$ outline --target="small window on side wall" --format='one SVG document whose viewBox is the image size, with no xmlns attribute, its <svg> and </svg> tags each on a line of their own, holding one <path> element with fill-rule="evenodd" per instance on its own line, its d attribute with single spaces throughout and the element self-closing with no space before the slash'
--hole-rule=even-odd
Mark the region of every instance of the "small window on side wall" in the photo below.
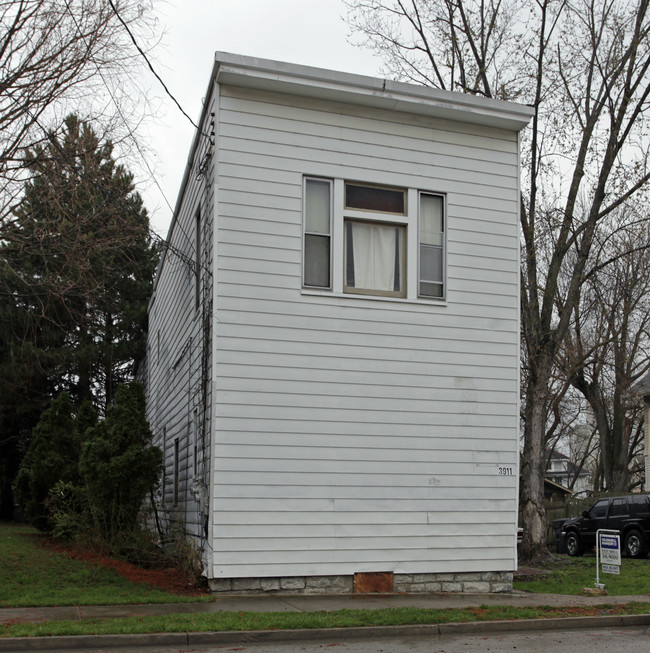
<svg viewBox="0 0 650 653">
<path fill-rule="evenodd" d="M 303 284 L 308 287 L 327 289 L 331 289 L 331 224 L 332 204 L 331 200 L 332 186 L 331 181 L 312 178 L 307 178 L 305 182 L 304 213 L 304 228 L 303 269 L 304 273 Z"/>
<path fill-rule="evenodd" d="M 442 196 L 426 193 L 420 193 L 419 220 L 419 297 L 442 298 L 444 294 L 444 201 Z"/>
</svg>

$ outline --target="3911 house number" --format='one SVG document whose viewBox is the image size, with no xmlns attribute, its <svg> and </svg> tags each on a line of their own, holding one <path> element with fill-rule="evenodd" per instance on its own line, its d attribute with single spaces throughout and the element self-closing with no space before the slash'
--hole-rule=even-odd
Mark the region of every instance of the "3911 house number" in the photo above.
<svg viewBox="0 0 650 653">
<path fill-rule="evenodd" d="M 498 475 L 503 476 L 513 476 L 515 472 L 514 471 L 514 467 L 512 466 L 498 466 Z"/>
</svg>

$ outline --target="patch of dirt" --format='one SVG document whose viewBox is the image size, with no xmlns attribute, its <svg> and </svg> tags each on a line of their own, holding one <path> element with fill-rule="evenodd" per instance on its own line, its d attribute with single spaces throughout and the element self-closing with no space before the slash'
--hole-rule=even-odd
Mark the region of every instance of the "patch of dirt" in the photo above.
<svg viewBox="0 0 650 653">
<path fill-rule="evenodd" d="M 127 562 L 108 557 L 96 552 L 66 545 L 46 537 L 39 537 L 40 545 L 47 549 L 63 555 L 69 558 L 113 569 L 122 576 L 132 582 L 146 584 L 178 596 L 195 597 L 209 594 L 207 587 L 181 570 L 173 568 L 161 569 L 145 569 Z"/>
</svg>

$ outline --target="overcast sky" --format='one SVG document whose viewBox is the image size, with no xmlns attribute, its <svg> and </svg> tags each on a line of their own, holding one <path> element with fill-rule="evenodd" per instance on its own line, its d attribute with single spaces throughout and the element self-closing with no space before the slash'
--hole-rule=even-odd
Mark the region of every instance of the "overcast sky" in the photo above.
<svg viewBox="0 0 650 653">
<path fill-rule="evenodd" d="M 202 99 L 206 92 L 215 52 L 221 51 L 374 76 L 378 75 L 380 63 L 370 52 L 350 45 L 347 39 L 349 30 L 343 18 L 347 10 L 341 0 L 169 0 L 156 3 L 156 10 L 165 29 L 162 43 L 154 49 L 154 64 L 159 75 L 187 113 L 196 121 L 200 115 Z M 151 182 L 139 187 L 149 211 L 153 228 L 162 236 L 166 236 L 172 213 L 167 204 L 175 205 L 193 134 L 193 127 L 170 100 L 165 100 L 158 124 L 150 129 L 151 138 L 150 145 L 155 156 L 154 167 L 161 191 Z M 163 97 L 164 91 L 152 81 L 152 91 Z"/>
</svg>

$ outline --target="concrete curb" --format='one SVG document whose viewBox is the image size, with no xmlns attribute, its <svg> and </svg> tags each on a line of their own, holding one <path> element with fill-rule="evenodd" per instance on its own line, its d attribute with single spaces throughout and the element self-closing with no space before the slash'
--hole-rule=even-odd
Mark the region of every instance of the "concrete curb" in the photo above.
<svg viewBox="0 0 650 653">
<path fill-rule="evenodd" d="M 435 637 L 448 635 L 469 634 L 475 635 L 511 632 L 642 626 L 650 625 L 650 614 L 640 615 L 618 615 L 591 617 L 579 617 L 479 622 L 421 625 L 363 627 L 319 629 L 243 631 L 166 633 L 122 635 L 102 635 L 46 637 L 0 638 L 0 652 L 41 651 L 52 651 L 70 649 L 79 649 L 132 647 L 208 646 L 264 642 L 321 641 L 338 641 L 351 639 L 380 638 L 421 635 Z"/>
</svg>

